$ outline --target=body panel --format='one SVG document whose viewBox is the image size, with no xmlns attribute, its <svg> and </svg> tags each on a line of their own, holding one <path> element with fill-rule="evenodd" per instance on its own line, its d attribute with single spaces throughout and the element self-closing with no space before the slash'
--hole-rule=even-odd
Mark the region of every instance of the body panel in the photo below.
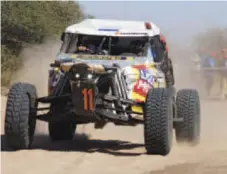
<svg viewBox="0 0 227 174">
<path fill-rule="evenodd" d="M 85 19 L 85 20 L 67 27 L 64 32 L 79 34 L 91 35 L 108 36 L 126 37 L 130 37 L 134 36 L 139 37 L 148 36 L 152 36 L 160 34 L 160 30 L 158 26 L 152 22 L 138 21 L 132 21 L 118 20 L 98 19 Z M 150 29 L 146 27 L 146 24 L 148 24 L 152 27 Z"/>
<path fill-rule="evenodd" d="M 164 76 L 164 75 L 161 71 L 151 64 L 152 65 L 147 64 L 149 65 L 140 64 L 142 65 L 138 65 L 126 67 L 125 71 L 125 75 L 127 76 L 126 82 L 128 86 L 128 98 L 137 102 L 145 102 L 146 97 L 147 93 L 150 88 L 165 87 L 166 87 Z M 132 111 L 142 113 L 142 107 L 134 106 L 132 106 Z"/>
<path fill-rule="evenodd" d="M 92 69 L 99 72 L 105 72 L 103 65 L 111 65 L 114 63 L 118 63 L 122 68 L 122 73 L 125 77 L 126 82 L 127 86 L 127 95 L 128 99 L 132 100 L 137 102 L 144 103 L 146 98 L 147 93 L 150 88 L 166 87 L 165 78 L 164 74 L 159 67 L 159 65 L 149 60 L 149 58 L 144 57 L 140 58 L 140 57 L 117 56 L 95 55 L 91 55 L 69 54 L 59 54 L 58 59 L 61 63 L 59 68 L 57 68 L 50 70 L 49 79 L 49 88 L 53 88 L 55 84 L 59 77 L 60 69 L 64 73 L 68 72 L 73 65 L 81 63 L 85 63 Z M 133 112 L 137 112 L 142 113 L 142 107 L 132 106 L 131 108 Z"/>
</svg>

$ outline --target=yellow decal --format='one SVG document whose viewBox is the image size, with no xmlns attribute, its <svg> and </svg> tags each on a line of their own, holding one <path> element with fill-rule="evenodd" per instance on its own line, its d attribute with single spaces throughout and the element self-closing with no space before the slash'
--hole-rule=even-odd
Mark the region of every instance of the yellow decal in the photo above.
<svg viewBox="0 0 227 174">
<path fill-rule="evenodd" d="M 73 64 L 72 62 L 68 62 L 70 63 L 65 63 L 61 64 L 61 69 L 65 72 L 69 71 L 71 67 Z"/>
<path fill-rule="evenodd" d="M 143 113 L 143 108 L 140 106 L 132 106 L 131 109 L 133 112 Z"/>
<path fill-rule="evenodd" d="M 78 58 L 78 55 L 73 54 L 72 53 L 71 58 Z"/>
<path fill-rule="evenodd" d="M 57 67 L 54 68 L 54 73 L 58 72 L 59 70 L 59 68 Z"/>
<path fill-rule="evenodd" d="M 109 60 L 116 59 L 120 59 L 120 57 L 115 56 L 117 57 L 106 56 L 100 55 L 102 56 L 98 55 L 72 55 L 71 58 L 75 58 L 88 59 L 94 59 L 98 60 L 105 59 Z"/>
<path fill-rule="evenodd" d="M 135 100 L 143 101 L 144 102 L 145 101 L 145 97 L 141 95 L 140 95 L 137 93 L 132 91 L 130 98 L 130 99 Z"/>
<path fill-rule="evenodd" d="M 132 72 L 132 73 L 134 80 L 136 80 L 140 79 L 140 74 L 139 69 L 135 68 L 131 68 Z"/>
<path fill-rule="evenodd" d="M 70 58 L 75 59 L 75 58 L 86 59 L 102 60 L 134 60 L 134 58 L 132 57 L 121 56 L 117 56 L 101 55 L 85 55 L 74 54 L 70 55 Z M 124 58 L 126 59 L 123 59 Z"/>
</svg>

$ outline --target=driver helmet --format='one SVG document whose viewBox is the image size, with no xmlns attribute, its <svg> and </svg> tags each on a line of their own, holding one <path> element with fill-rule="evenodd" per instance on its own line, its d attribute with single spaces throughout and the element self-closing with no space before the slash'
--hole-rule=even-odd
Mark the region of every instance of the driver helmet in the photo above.
<svg viewBox="0 0 227 174">
<path fill-rule="evenodd" d="M 95 45 L 91 44 L 90 43 L 87 47 L 87 48 L 91 53 L 95 53 L 96 49 Z"/>
<path fill-rule="evenodd" d="M 134 51 L 137 55 L 141 56 L 144 52 L 144 46 L 142 42 L 143 41 L 137 40 L 133 42 L 132 43 L 132 47 L 134 47 Z"/>
</svg>

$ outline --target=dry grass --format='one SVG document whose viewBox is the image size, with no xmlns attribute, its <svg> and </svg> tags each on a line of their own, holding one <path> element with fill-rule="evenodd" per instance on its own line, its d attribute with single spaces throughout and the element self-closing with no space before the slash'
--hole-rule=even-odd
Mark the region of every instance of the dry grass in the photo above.
<svg viewBox="0 0 227 174">
<path fill-rule="evenodd" d="M 9 49 L 4 46 L 1 46 L 1 86 L 9 86 L 13 76 L 14 76 L 16 72 L 20 67 L 22 65 L 22 61 L 20 57 L 15 56 Z"/>
</svg>

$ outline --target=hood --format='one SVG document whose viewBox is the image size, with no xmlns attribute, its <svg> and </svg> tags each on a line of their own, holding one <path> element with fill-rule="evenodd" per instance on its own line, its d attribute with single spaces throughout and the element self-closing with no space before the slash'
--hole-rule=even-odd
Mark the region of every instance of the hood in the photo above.
<svg viewBox="0 0 227 174">
<path fill-rule="evenodd" d="M 79 63 L 67 62 L 66 63 L 62 63 L 61 62 L 60 67 L 64 72 L 68 72 L 72 66 L 76 66 L 85 65 L 88 67 L 88 70 L 93 71 L 99 73 L 104 73 L 105 71 L 104 67 L 102 65 L 92 64 L 81 63 L 77 62 Z"/>
</svg>

